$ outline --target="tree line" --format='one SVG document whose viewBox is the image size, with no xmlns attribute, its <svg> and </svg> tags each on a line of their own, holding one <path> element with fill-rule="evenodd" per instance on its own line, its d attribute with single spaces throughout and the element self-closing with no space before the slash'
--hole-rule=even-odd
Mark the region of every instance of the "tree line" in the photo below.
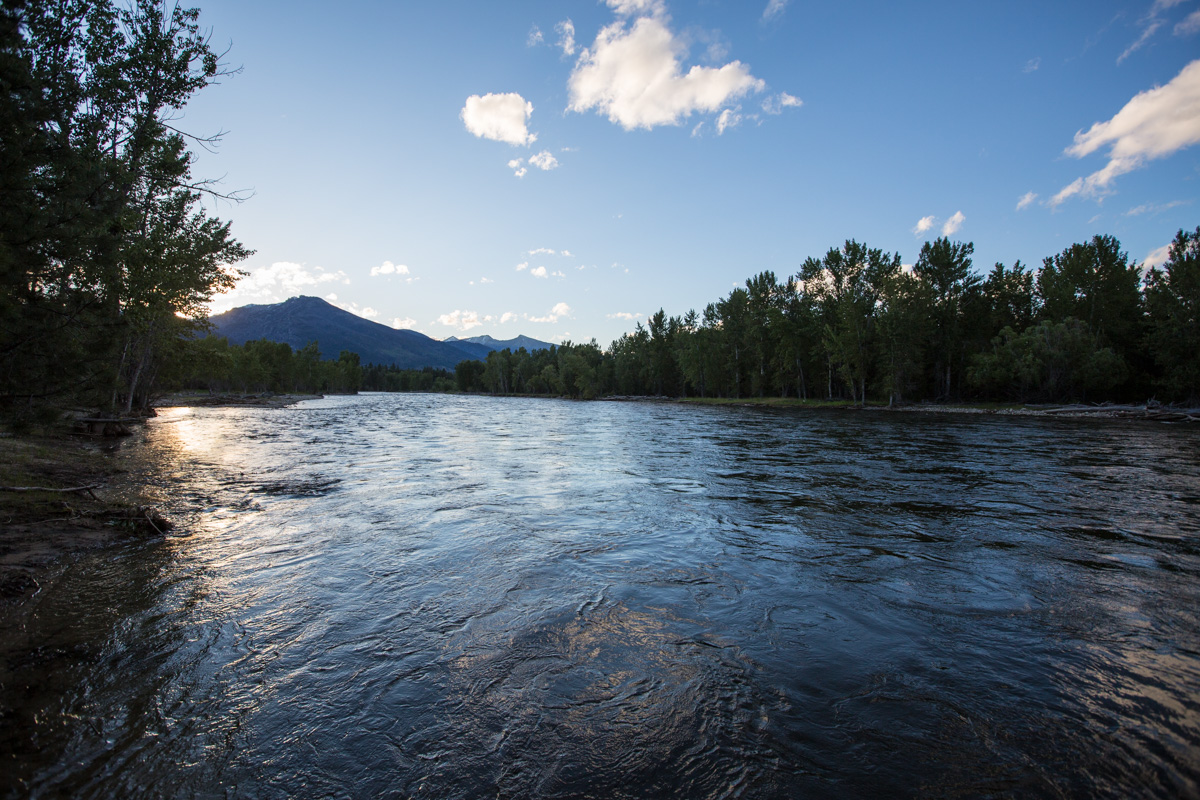
<svg viewBox="0 0 1200 800">
<path fill-rule="evenodd" d="M 0 414 L 13 422 L 55 416 L 64 408 L 79 407 L 125 415 L 146 407 L 159 376 L 178 353 L 178 344 L 203 327 L 212 295 L 232 287 L 239 273 L 229 267 L 252 254 L 230 235 L 229 225 L 207 214 L 201 198 L 217 194 L 213 184 L 193 176 L 191 145 L 210 146 L 214 140 L 193 137 L 175 127 L 190 96 L 229 72 L 198 22 L 198 11 L 152 0 L 5 0 L 0 9 L 0 319 Z"/>
<path fill-rule="evenodd" d="M 759 273 L 702 311 L 668 317 L 662 309 L 603 351 L 594 343 L 564 345 L 544 351 L 492 351 L 484 361 L 464 361 L 454 370 L 457 390 L 506 394 L 546 394 L 585 398 L 614 394 L 738 398 L 771 396 L 867 402 L 994 400 L 1033 402 L 1158 400 L 1195 403 L 1200 396 L 1200 226 L 1194 232 L 1178 231 L 1164 265 L 1143 272 L 1112 236 L 1097 236 L 1044 259 L 1040 270 L 998 263 L 984 277 L 973 271 L 973 244 L 940 239 L 925 243 L 910 270 L 899 257 L 852 240 L 818 258 L 807 258 L 797 273 L 780 281 L 770 270 Z"/>
<path fill-rule="evenodd" d="M 200 390 L 212 393 L 356 393 L 363 385 L 364 371 L 357 354 L 343 349 L 336 360 L 323 360 L 316 341 L 294 351 L 290 344 L 264 340 L 250 340 L 241 345 L 230 345 L 225 337 L 208 336 L 191 338 L 179 338 L 170 343 L 164 359 L 166 365 L 157 385 L 164 390 Z"/>
</svg>

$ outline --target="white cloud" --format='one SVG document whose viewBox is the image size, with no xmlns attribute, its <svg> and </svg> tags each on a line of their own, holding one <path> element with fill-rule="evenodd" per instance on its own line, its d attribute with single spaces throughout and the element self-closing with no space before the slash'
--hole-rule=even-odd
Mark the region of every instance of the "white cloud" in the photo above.
<svg viewBox="0 0 1200 800">
<path fill-rule="evenodd" d="M 551 272 L 550 275 L 555 277 L 564 278 L 566 277 L 564 272 L 560 270 L 556 270 L 558 271 Z"/>
<path fill-rule="evenodd" d="M 1117 59 L 1117 65 L 1121 64 L 1126 58 L 1146 44 L 1153 35 L 1163 26 L 1164 22 L 1159 16 L 1161 12 L 1180 4 L 1183 0 L 1155 0 L 1149 12 L 1137 22 L 1143 29 L 1140 35 Z M 1179 25 L 1186 24 L 1186 20 Z"/>
<path fill-rule="evenodd" d="M 482 277 L 480 280 L 481 285 L 482 284 L 490 284 L 495 282 L 493 280 L 486 277 Z"/>
<path fill-rule="evenodd" d="M 1169 243 L 1154 250 L 1146 256 L 1143 262 L 1143 268 L 1148 269 L 1154 267 L 1159 267 L 1168 261 L 1170 245 Z"/>
<path fill-rule="evenodd" d="M 534 47 L 543 43 L 544 41 L 544 37 L 542 32 L 538 26 L 534 23 L 527 37 L 526 43 L 527 47 Z"/>
<path fill-rule="evenodd" d="M 1032 191 L 1029 191 L 1020 197 L 1016 205 L 1016 210 L 1019 211 L 1026 208 L 1036 201 L 1038 194 Z"/>
<path fill-rule="evenodd" d="M 533 105 L 517 93 L 495 94 L 490 93 L 483 96 L 473 95 L 468 98 L 460 114 L 467 130 L 476 136 L 517 145 L 530 145 L 538 137 L 527 130 L 527 122 L 533 111 Z"/>
<path fill-rule="evenodd" d="M 515 267 L 515 271 L 522 271 L 528 269 L 528 262 L 522 262 Z"/>
<path fill-rule="evenodd" d="M 573 257 L 572 253 L 565 249 L 560 252 L 560 256 L 571 258 L 569 257 Z"/>
<path fill-rule="evenodd" d="M 400 317 L 395 317 L 392 322 L 392 327 L 396 329 L 412 329 L 416 324 L 416 320 L 409 317 L 402 318 Z"/>
<path fill-rule="evenodd" d="M 529 158 L 529 164 L 538 168 L 544 171 L 548 171 L 558 167 L 559 163 L 555 157 L 548 151 L 542 151 Z"/>
<path fill-rule="evenodd" d="M 735 127 L 741 123 L 742 116 L 734 110 L 726 108 L 720 114 L 716 122 L 716 126 L 718 135 L 722 135 L 727 129 Z"/>
<path fill-rule="evenodd" d="M 629 321 L 633 321 L 644 316 L 642 313 L 638 312 L 634 313 L 626 312 L 617 312 L 606 315 L 608 319 L 621 319 Z"/>
<path fill-rule="evenodd" d="M 961 211 L 956 211 L 956 213 L 945 222 L 942 227 L 942 234 L 947 237 L 956 233 L 961 227 L 966 218 Z"/>
<path fill-rule="evenodd" d="M 534 256 L 535 255 L 540 255 L 544 254 L 549 255 L 555 255 L 556 251 L 552 249 L 540 247 L 535 249 L 528 251 L 528 255 Z"/>
<path fill-rule="evenodd" d="M 766 83 L 751 75 L 747 66 L 736 60 L 718 68 L 693 66 L 684 74 L 679 60 L 685 48 L 667 27 L 664 18 L 643 16 L 635 19 L 629 28 L 623 19 L 602 29 L 591 47 L 583 51 L 569 79 L 569 110 L 583 112 L 594 109 L 627 130 L 675 124 L 697 112 L 714 112 L 750 91 L 763 91 Z M 609 5 L 622 13 L 635 13 L 624 9 L 636 7 L 638 14 L 647 7 L 660 8 L 658 4 L 635 0 L 609 0 Z"/>
<path fill-rule="evenodd" d="M 1125 50 L 1117 57 L 1117 64 L 1121 64 L 1124 60 L 1143 46 L 1163 24 L 1161 20 L 1155 20 L 1148 23 L 1137 40 L 1136 40 Z"/>
<path fill-rule="evenodd" d="M 234 289 L 229 292 L 215 296 L 210 306 L 211 313 L 220 313 L 235 307 L 253 303 L 264 304 L 276 303 L 295 296 L 320 292 L 319 288 L 329 284 L 350 284 L 350 279 L 344 271 L 330 272 L 319 267 L 311 269 L 303 265 L 291 262 L 274 262 L 269 266 L 251 270 L 249 275 L 239 279 Z"/>
<path fill-rule="evenodd" d="M 781 15 L 790 0 L 770 0 L 763 12 L 762 18 L 765 22 Z"/>
<path fill-rule="evenodd" d="M 784 108 L 794 107 L 797 108 L 803 106 L 803 101 L 796 97 L 785 92 L 782 92 L 777 95 L 773 95 L 768 97 L 763 101 L 762 106 L 763 111 L 768 114 L 775 115 L 781 114 Z"/>
<path fill-rule="evenodd" d="M 933 228 L 936 221 L 934 215 L 931 215 L 920 218 L 913 229 L 914 234 L 919 235 L 924 233 Z"/>
<path fill-rule="evenodd" d="M 473 311 L 462 311 L 457 309 L 447 314 L 443 314 L 438 317 L 437 322 L 445 326 L 452 327 L 462 331 L 465 331 L 483 324 L 480 320 L 479 315 Z"/>
<path fill-rule="evenodd" d="M 556 24 L 555 29 L 559 35 L 559 39 L 557 45 L 562 51 L 564 56 L 572 56 L 576 51 L 576 45 L 574 37 L 575 33 L 575 28 L 573 23 L 569 18 Z"/>
<path fill-rule="evenodd" d="M 504 312 L 499 319 L 500 324 L 505 324 L 509 322 L 513 321 L 519 318 L 518 315 L 512 312 Z"/>
<path fill-rule="evenodd" d="M 525 316 L 526 321 L 538 323 L 556 323 L 560 318 L 570 316 L 571 312 L 571 308 L 564 302 L 559 302 L 550 310 L 546 316 L 541 317 Z"/>
<path fill-rule="evenodd" d="M 373 319 L 379 316 L 379 312 L 371 307 L 364 307 L 358 315 L 368 319 Z"/>
<path fill-rule="evenodd" d="M 396 265 L 389 261 L 385 261 L 381 266 L 371 268 L 370 272 L 370 276 L 375 277 L 382 275 L 390 275 L 395 274 L 402 275 L 406 275 L 410 274 L 409 268 L 405 264 Z"/>
<path fill-rule="evenodd" d="M 1029 74 L 1038 70 L 1040 66 L 1041 58 L 1038 56 L 1027 61 L 1022 71 L 1027 74 Z"/>
<path fill-rule="evenodd" d="M 1173 33 L 1177 36 L 1185 36 L 1194 34 L 1200 31 L 1200 8 L 1191 13 L 1183 20 L 1174 26 Z"/>
<path fill-rule="evenodd" d="M 1143 204 L 1130 209 L 1123 214 L 1126 216 L 1136 216 L 1148 213 L 1156 215 L 1175 207 L 1190 204 L 1185 201 L 1177 200 L 1161 204 Z"/>
<path fill-rule="evenodd" d="M 523 178 L 528 170 L 523 165 L 524 158 L 517 158 L 508 161 L 507 165 L 509 168 L 514 170 L 514 175 L 519 178 Z"/>
<path fill-rule="evenodd" d="M 325 296 L 325 300 L 332 302 L 337 301 L 338 297 L 337 293 L 330 293 Z"/>
<path fill-rule="evenodd" d="M 605 0 L 606 4 L 617 13 L 624 16 L 645 15 L 657 16 L 665 14 L 665 5 L 663 0 Z"/>
<path fill-rule="evenodd" d="M 694 138 L 698 138 L 699 137 L 704 126 L 704 121 L 699 121 L 693 128 L 690 135 Z"/>
<path fill-rule="evenodd" d="M 548 276 L 547 269 L 543 266 L 539 266 L 530 270 L 530 274 L 534 277 L 541 278 L 547 278 Z"/>
<path fill-rule="evenodd" d="M 1189 63 L 1170 83 L 1140 93 L 1133 98 L 1110 120 L 1096 123 L 1087 131 L 1077 131 L 1072 145 L 1065 150 L 1066 154 L 1082 158 L 1105 146 L 1109 147 L 1109 161 L 1102 169 L 1084 178 L 1079 178 L 1061 190 L 1049 202 L 1056 207 L 1071 196 L 1101 197 L 1109 192 L 1110 185 L 1115 178 L 1140 167 L 1148 160 L 1163 158 L 1200 141 L 1200 59 Z"/>
</svg>

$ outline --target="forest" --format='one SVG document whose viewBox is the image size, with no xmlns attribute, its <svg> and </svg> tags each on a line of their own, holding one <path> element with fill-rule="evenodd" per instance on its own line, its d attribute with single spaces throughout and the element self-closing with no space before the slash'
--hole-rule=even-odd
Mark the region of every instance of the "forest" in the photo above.
<svg viewBox="0 0 1200 800">
<path fill-rule="evenodd" d="M 661 310 L 603 351 L 596 343 L 563 345 L 548 351 L 493 351 L 485 361 L 466 361 L 456 367 L 456 390 L 504 394 L 545 394 L 584 398 L 614 395 L 745 398 L 770 396 L 895 404 L 925 401 L 1088 402 L 1123 401 L 1198 402 L 1200 396 L 1200 229 L 1177 232 L 1164 265 L 1143 271 L 1112 236 L 1097 236 L 1044 259 L 1039 270 L 998 263 L 983 277 L 973 269 L 973 244 L 940 239 L 925 243 L 910 270 L 899 257 L 852 240 L 818 258 L 806 258 L 797 273 L 781 281 L 769 270 L 758 274 L 702 311 L 669 317 Z"/>
</svg>

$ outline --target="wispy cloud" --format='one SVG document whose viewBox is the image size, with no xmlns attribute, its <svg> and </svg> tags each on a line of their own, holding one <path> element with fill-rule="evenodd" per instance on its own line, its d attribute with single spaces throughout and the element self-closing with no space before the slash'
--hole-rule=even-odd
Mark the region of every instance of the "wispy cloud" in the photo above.
<svg viewBox="0 0 1200 800">
<path fill-rule="evenodd" d="M 606 315 L 608 319 L 621 319 L 629 321 L 633 321 L 644 316 L 641 312 L 636 312 L 632 313 L 628 312 L 615 312 Z"/>
<path fill-rule="evenodd" d="M 1137 216 L 1147 214 L 1155 215 L 1176 207 L 1190 204 L 1185 201 L 1177 200 L 1166 203 L 1158 204 L 1142 204 L 1132 208 L 1125 212 L 1123 216 Z"/>
<path fill-rule="evenodd" d="M 803 101 L 796 97 L 785 92 L 767 97 L 762 104 L 762 108 L 765 113 L 773 115 L 781 114 L 784 108 L 788 108 L 793 107 L 798 108 L 803 105 Z"/>
<path fill-rule="evenodd" d="M 1138 38 L 1125 49 L 1117 58 L 1118 65 L 1135 52 L 1142 48 L 1166 22 L 1159 15 L 1165 11 L 1185 1 L 1186 0 L 1155 0 L 1147 14 L 1137 21 L 1142 30 Z M 1184 20 L 1180 25 L 1184 25 L 1188 20 Z"/>
<path fill-rule="evenodd" d="M 1189 63 L 1170 83 L 1140 93 L 1132 99 L 1109 121 L 1095 123 L 1089 130 L 1076 133 L 1073 144 L 1066 149 L 1065 153 L 1081 159 L 1106 146 L 1109 150 L 1109 161 L 1103 168 L 1084 178 L 1078 178 L 1058 192 L 1049 202 L 1054 208 L 1072 196 L 1101 197 L 1108 193 L 1115 178 L 1143 166 L 1146 161 L 1166 157 L 1184 148 L 1200 142 L 1200 59 Z"/>
<path fill-rule="evenodd" d="M 1173 31 L 1174 35 L 1179 36 L 1186 36 L 1194 34 L 1200 31 L 1200 9 L 1197 9 L 1188 15 L 1186 18 L 1175 25 Z"/>
<path fill-rule="evenodd" d="M 662 4 L 648 0 L 608 0 L 608 5 L 625 17 L 636 17 L 631 21 L 620 19 L 600 31 L 591 47 L 583 50 L 569 79 L 569 110 L 580 112 L 595 110 L 627 130 L 677 124 L 697 112 L 716 112 L 747 93 L 765 90 L 765 82 L 753 76 L 746 65 L 735 60 L 720 67 L 693 66 L 684 73 L 680 60 L 686 46 L 669 30 Z"/>
<path fill-rule="evenodd" d="M 723 110 L 716 121 L 716 126 L 718 135 L 722 135 L 726 130 L 737 126 L 741 123 L 742 117 L 736 110 L 727 108 Z"/>
<path fill-rule="evenodd" d="M 942 227 L 942 235 L 947 237 L 957 233 L 965 221 L 965 217 L 961 211 L 956 211 L 956 213 L 946 220 Z"/>
<path fill-rule="evenodd" d="M 517 93 L 493 94 L 473 95 L 468 98 L 460 114 L 467 130 L 475 136 L 516 145 L 530 145 L 537 139 L 537 135 L 528 131 L 527 123 L 533 111 L 533 105 Z"/>
<path fill-rule="evenodd" d="M 532 26 L 532 27 L 527 36 L 526 43 L 527 47 L 534 47 L 544 43 L 544 37 L 542 32 L 536 24 Z"/>
<path fill-rule="evenodd" d="M 576 53 L 575 28 L 572 20 L 566 19 L 556 24 L 555 29 L 559 35 L 559 39 L 556 44 L 561 50 L 564 56 L 572 56 Z"/>
<path fill-rule="evenodd" d="M 769 0 L 763 12 L 762 17 L 763 21 L 769 21 L 777 17 L 782 14 L 788 4 L 789 0 Z"/>
<path fill-rule="evenodd" d="M 1026 75 L 1036 71 L 1040 68 L 1041 58 L 1038 56 L 1027 61 L 1022 70 Z"/>
<path fill-rule="evenodd" d="M 1156 267 L 1160 267 L 1165 264 L 1169 257 L 1170 244 L 1168 243 L 1150 252 L 1143 261 L 1143 266 L 1147 269 Z"/>
<path fill-rule="evenodd" d="M 933 215 L 931 215 L 920 218 L 912 230 L 915 235 L 920 235 L 932 229 L 935 224 L 936 220 Z"/>
<path fill-rule="evenodd" d="M 1030 191 L 1020 197 L 1016 205 L 1016 210 L 1019 211 L 1025 209 L 1036 201 L 1038 194 L 1034 192 Z"/>
</svg>

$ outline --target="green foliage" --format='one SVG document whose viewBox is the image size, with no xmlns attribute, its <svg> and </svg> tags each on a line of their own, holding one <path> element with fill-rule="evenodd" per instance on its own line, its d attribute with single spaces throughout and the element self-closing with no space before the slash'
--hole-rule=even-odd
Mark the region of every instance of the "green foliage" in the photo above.
<svg viewBox="0 0 1200 800">
<path fill-rule="evenodd" d="M 1162 372 L 1158 386 L 1171 397 L 1188 399 L 1193 402 L 1200 402 L 1200 226 L 1193 232 L 1179 230 L 1169 249 L 1168 259 L 1161 269 L 1151 269 L 1146 276 L 1145 293 L 1150 325 L 1149 341 L 1152 354 Z"/>
<path fill-rule="evenodd" d="M 369 376 L 374 368 L 362 369 L 357 355 L 343 350 L 338 360 L 322 360 L 316 342 L 294 351 L 288 344 L 264 340 L 251 340 L 240 346 L 231 346 L 225 337 L 208 336 L 200 338 L 178 338 L 171 343 L 169 362 L 173 367 L 162 376 L 161 387 L 172 390 L 205 390 L 211 392 L 272 393 L 355 393 L 364 387 L 365 376 Z"/>
<path fill-rule="evenodd" d="M 1101 345 L 1097 336 L 1090 332 L 1082 320 L 1068 318 L 1060 322 L 1045 320 L 1019 334 L 1006 327 L 994 341 L 992 351 L 974 355 L 968 375 L 971 384 L 992 396 L 1006 395 L 1020 401 L 1086 401 L 1111 390 L 1125 378 L 1127 371 L 1125 363 L 1113 349 Z"/>
<path fill-rule="evenodd" d="M 0 403 L 11 416 L 39 405 L 63 406 L 81 403 L 122 412 L 144 406 L 175 342 L 201 328 L 208 299 L 233 285 L 236 275 L 228 267 L 250 253 L 230 237 L 229 226 L 208 217 L 198 201 L 208 185 L 193 178 L 185 136 L 170 126 L 191 96 L 223 73 L 195 11 L 147 0 L 20 0 L 5 3 L 0 18 L 0 124 L 4 145 L 0 165 L 0 284 Z"/>
</svg>

